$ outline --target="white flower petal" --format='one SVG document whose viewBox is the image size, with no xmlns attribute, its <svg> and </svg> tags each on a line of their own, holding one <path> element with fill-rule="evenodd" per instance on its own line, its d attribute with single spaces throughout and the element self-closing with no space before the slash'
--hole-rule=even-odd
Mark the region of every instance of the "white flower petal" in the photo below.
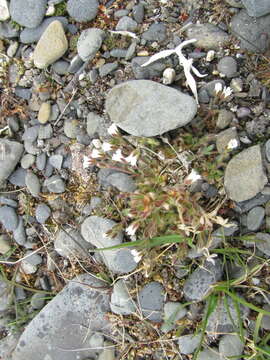
<svg viewBox="0 0 270 360">
<path fill-rule="evenodd" d="M 106 142 L 105 141 L 102 145 L 102 150 L 105 152 L 110 151 L 114 148 L 113 147 L 110 143 Z"/>
<path fill-rule="evenodd" d="M 113 136 L 118 134 L 119 133 L 118 128 L 114 123 L 108 128 L 108 131 L 109 135 Z"/>
<path fill-rule="evenodd" d="M 125 162 L 126 161 L 132 165 L 130 166 L 136 166 L 138 157 L 132 153 L 127 157 L 125 158 Z"/>
<path fill-rule="evenodd" d="M 96 149 L 100 149 L 101 147 L 101 141 L 98 139 L 93 139 L 92 142 L 93 145 Z"/>
<path fill-rule="evenodd" d="M 102 157 L 102 152 L 101 154 L 100 150 L 96 149 L 93 149 L 91 153 L 91 158 L 95 159 L 98 158 Z"/>
<path fill-rule="evenodd" d="M 122 162 L 124 161 L 124 157 L 122 153 L 121 149 L 117 149 L 115 153 L 112 155 L 112 159 L 113 161 Z"/>
<path fill-rule="evenodd" d="M 155 54 L 152 56 L 150 58 L 147 62 L 141 65 L 141 67 L 143 67 L 147 66 L 152 63 L 160 59 L 166 58 L 167 57 L 173 54 L 174 52 L 175 54 L 175 49 L 171 50 L 164 50 L 156 54 Z"/>
</svg>

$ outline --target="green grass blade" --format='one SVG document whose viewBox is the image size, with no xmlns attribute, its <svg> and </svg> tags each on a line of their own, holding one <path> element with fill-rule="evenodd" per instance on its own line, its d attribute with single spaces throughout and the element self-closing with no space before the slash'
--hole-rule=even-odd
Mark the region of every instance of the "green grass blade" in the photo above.
<svg viewBox="0 0 270 360">
<path fill-rule="evenodd" d="M 255 327 L 253 335 L 253 340 L 254 344 L 258 344 L 257 343 L 259 339 L 259 331 L 261 327 L 261 323 L 263 316 L 263 314 L 261 313 L 259 313 L 256 320 Z"/>
</svg>

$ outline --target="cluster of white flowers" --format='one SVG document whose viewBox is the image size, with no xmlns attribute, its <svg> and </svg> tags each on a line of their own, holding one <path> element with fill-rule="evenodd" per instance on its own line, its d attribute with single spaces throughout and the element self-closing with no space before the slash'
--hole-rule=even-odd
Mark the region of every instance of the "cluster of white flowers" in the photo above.
<svg viewBox="0 0 270 360">
<path fill-rule="evenodd" d="M 218 82 L 215 85 L 215 94 L 217 95 L 221 95 L 224 99 L 228 97 L 232 94 L 233 90 L 229 87 L 224 87 L 224 89 L 222 83 Z"/>
</svg>

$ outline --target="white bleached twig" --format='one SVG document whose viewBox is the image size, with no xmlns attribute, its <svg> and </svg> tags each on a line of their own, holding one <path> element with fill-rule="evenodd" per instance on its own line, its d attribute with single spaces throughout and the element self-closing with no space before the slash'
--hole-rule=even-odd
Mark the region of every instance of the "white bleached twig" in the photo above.
<svg viewBox="0 0 270 360">
<path fill-rule="evenodd" d="M 162 59 L 171 55 L 175 53 L 178 57 L 180 66 L 183 66 L 184 72 L 188 86 L 189 86 L 194 96 L 197 103 L 198 104 L 199 104 L 198 100 L 197 87 L 196 82 L 194 78 L 191 73 L 192 72 L 197 76 L 202 78 L 203 77 L 207 76 L 207 74 L 202 74 L 192 65 L 193 63 L 193 59 L 188 59 L 183 55 L 182 50 L 184 47 L 188 45 L 197 41 L 196 39 L 192 39 L 184 41 L 174 49 L 170 50 L 164 50 L 150 57 L 150 59 L 145 63 L 141 66 L 143 67 L 147 66 L 152 63 L 160 59 Z"/>
<path fill-rule="evenodd" d="M 109 32 L 113 34 L 117 34 L 125 36 L 128 36 L 135 39 L 138 39 L 138 36 L 136 34 L 129 31 L 117 31 L 109 30 Z"/>
</svg>

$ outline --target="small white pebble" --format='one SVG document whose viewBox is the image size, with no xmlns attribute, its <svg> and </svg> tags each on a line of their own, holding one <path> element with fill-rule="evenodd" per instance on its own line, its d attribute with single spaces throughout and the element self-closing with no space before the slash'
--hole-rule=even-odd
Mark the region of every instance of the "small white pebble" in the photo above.
<svg viewBox="0 0 270 360">
<path fill-rule="evenodd" d="M 206 61 L 209 62 L 210 62 L 214 59 L 215 55 L 215 51 L 213 50 L 209 50 L 207 53 L 206 57 Z"/>
<path fill-rule="evenodd" d="M 55 11 L 55 8 L 53 4 L 49 5 L 49 6 L 47 10 L 45 15 L 47 16 L 51 16 L 54 15 Z"/>
</svg>

